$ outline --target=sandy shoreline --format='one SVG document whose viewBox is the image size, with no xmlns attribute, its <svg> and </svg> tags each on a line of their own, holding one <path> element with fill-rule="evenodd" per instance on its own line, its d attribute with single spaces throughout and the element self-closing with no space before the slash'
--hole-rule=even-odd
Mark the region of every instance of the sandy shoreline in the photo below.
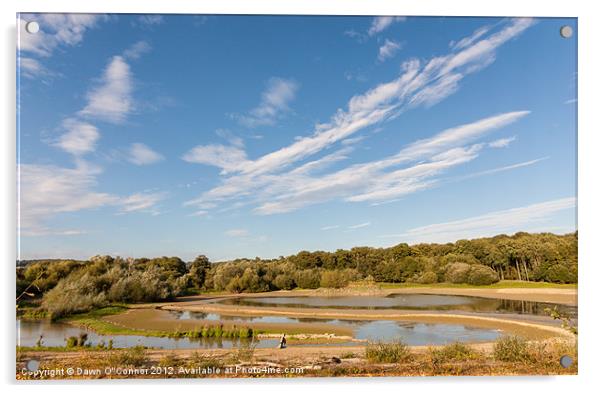
<svg viewBox="0 0 602 393">
<path fill-rule="evenodd" d="M 191 302 L 198 300 L 205 300 L 209 298 L 240 297 L 273 297 L 296 296 L 385 296 L 396 294 L 452 295 L 481 297 L 491 299 L 522 300 L 526 301 L 563 304 L 569 306 L 576 306 L 578 297 L 576 288 L 481 288 L 419 287 L 397 288 L 380 288 L 376 287 L 357 289 L 350 288 L 340 289 L 298 289 L 290 291 L 279 291 L 251 293 L 204 295 L 182 297 L 180 301 Z"/>
<path fill-rule="evenodd" d="M 318 296 L 386 296 L 394 294 L 428 294 L 469 296 L 496 299 L 516 300 L 551 303 L 555 303 L 572 306 L 578 306 L 578 288 L 476 288 L 428 287 L 382 288 L 376 286 L 364 288 L 324 289 L 309 290 L 301 289 L 254 293 L 242 293 L 238 294 L 224 293 L 181 297 L 176 302 L 162 303 L 167 304 L 184 302 L 188 303 L 200 300 L 206 300 L 212 298 L 239 297 L 257 297 Z"/>
<path fill-rule="evenodd" d="M 389 293 L 411 293 L 430 294 L 453 295 L 474 296 L 488 298 L 494 298 L 512 300 L 517 300 L 556 303 L 573 306 L 577 306 L 578 298 L 577 289 L 541 288 L 501 288 L 497 289 L 489 288 L 484 289 L 476 288 L 423 288 L 418 287 L 414 288 L 407 288 L 391 289 Z"/>
</svg>

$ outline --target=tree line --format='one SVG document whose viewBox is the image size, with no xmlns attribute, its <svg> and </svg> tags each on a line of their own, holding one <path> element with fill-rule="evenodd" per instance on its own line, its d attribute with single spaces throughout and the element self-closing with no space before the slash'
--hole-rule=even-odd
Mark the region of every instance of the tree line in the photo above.
<svg viewBox="0 0 602 393">
<path fill-rule="evenodd" d="M 188 263 L 177 257 L 141 258 L 126 258 L 107 256 L 94 256 L 89 261 L 61 260 L 28 261 L 17 266 L 17 295 L 26 289 L 30 297 L 40 299 L 43 307 L 56 317 L 86 311 L 112 303 L 121 302 L 129 303 L 158 301 L 201 291 L 258 292 L 299 288 L 341 288 L 357 280 L 396 283 L 418 283 L 429 284 L 443 282 L 485 285 L 504 280 L 541 281 L 559 283 L 577 283 L 577 232 L 564 235 L 546 233 L 532 234 L 520 232 L 511 236 L 505 235 L 469 240 L 460 240 L 453 243 L 408 245 L 403 243 L 387 248 L 360 247 L 332 252 L 320 251 L 302 251 L 294 255 L 272 259 L 246 258 L 212 263 L 202 254 Z"/>
</svg>

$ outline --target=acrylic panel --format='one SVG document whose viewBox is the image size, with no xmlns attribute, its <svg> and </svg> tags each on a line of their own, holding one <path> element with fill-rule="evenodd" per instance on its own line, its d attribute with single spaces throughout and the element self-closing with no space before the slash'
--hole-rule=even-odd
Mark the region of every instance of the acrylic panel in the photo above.
<svg viewBox="0 0 602 393">
<path fill-rule="evenodd" d="M 577 22 L 577 18 L 368 16 L 89 14 L 18 14 L 17 18 L 18 258 L 16 262 L 17 347 L 16 376 L 20 379 L 311 377 L 577 374 L 577 352 Z"/>
</svg>

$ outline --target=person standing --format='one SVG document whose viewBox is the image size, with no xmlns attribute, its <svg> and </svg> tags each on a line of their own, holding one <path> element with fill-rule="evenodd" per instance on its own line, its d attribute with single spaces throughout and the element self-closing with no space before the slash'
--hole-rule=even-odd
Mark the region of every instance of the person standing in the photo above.
<svg viewBox="0 0 602 393">
<path fill-rule="evenodd" d="M 287 348 L 286 347 L 286 339 L 285 334 L 283 334 L 280 340 L 278 348 L 281 349 Z"/>
</svg>

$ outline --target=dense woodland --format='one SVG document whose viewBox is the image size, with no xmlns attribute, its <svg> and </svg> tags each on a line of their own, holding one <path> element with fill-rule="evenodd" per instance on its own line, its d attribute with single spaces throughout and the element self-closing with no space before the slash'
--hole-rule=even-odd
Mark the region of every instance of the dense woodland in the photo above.
<svg viewBox="0 0 602 393">
<path fill-rule="evenodd" d="M 411 246 L 404 243 L 388 248 L 355 247 L 349 250 L 301 252 L 295 255 L 273 259 L 241 259 L 212 263 L 203 254 L 188 264 L 177 257 L 141 258 L 124 258 L 107 256 L 95 256 L 88 261 L 60 260 L 22 261 L 17 264 L 17 294 L 23 299 L 41 299 L 41 306 L 55 317 L 86 311 L 112 303 L 130 303 L 156 301 L 201 291 L 259 292 L 283 289 L 328 287 L 341 288 L 359 280 L 396 283 L 418 283 L 429 284 L 441 282 L 487 285 L 502 280 L 544 281 L 558 283 L 575 283 L 577 279 L 577 233 L 558 235 L 548 233 L 534 234 L 519 232 L 512 236 L 503 235 L 444 244 L 419 244 Z"/>
</svg>

